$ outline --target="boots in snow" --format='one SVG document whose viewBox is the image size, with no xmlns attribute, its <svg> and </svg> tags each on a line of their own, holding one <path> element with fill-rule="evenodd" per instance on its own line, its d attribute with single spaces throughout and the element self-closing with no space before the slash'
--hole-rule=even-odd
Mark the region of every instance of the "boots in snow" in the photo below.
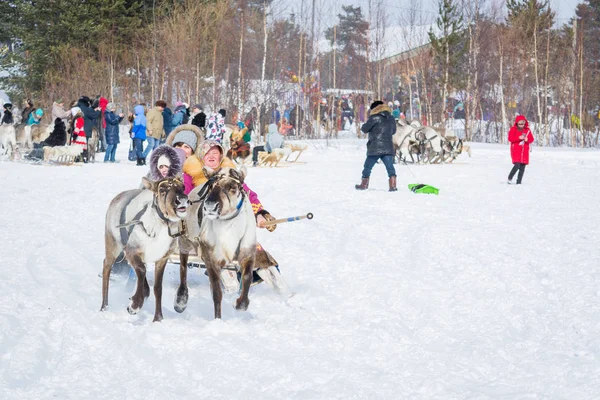
<svg viewBox="0 0 600 400">
<path fill-rule="evenodd" d="M 392 192 L 397 191 L 396 180 L 396 176 L 392 176 L 390 177 L 389 178 L 389 191 Z"/>
<path fill-rule="evenodd" d="M 360 186 L 359 184 L 355 185 L 355 189 L 360 190 L 364 190 L 368 189 L 369 179 L 370 178 L 362 178 Z"/>
</svg>

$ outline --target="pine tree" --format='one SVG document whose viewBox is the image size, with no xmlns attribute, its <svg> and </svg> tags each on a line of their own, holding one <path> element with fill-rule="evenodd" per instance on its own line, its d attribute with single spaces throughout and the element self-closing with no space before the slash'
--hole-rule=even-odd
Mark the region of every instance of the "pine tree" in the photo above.
<svg viewBox="0 0 600 400">
<path fill-rule="evenodd" d="M 429 37 L 435 58 L 440 66 L 441 74 L 438 80 L 441 86 L 441 121 L 445 121 L 446 100 L 448 93 L 448 87 L 453 77 L 451 75 L 452 70 L 457 68 L 459 58 L 465 54 L 465 48 L 463 38 L 463 22 L 462 17 L 458 11 L 455 0 L 439 0 L 438 4 L 439 8 L 439 14 L 436 20 L 436 24 L 442 34 L 438 37 L 431 28 Z"/>
<path fill-rule="evenodd" d="M 582 2 L 577 6 L 576 11 L 578 36 L 577 41 L 583 40 L 583 46 L 580 47 L 583 52 L 584 71 L 586 87 L 592 90 L 587 90 L 585 94 L 587 109 L 595 114 L 597 121 L 600 114 L 600 91 L 597 90 L 600 84 L 600 43 L 598 39 L 600 36 L 600 0 L 589 0 L 588 4 Z M 588 127 L 593 128 L 592 124 L 588 123 Z"/>
<path fill-rule="evenodd" d="M 334 42 L 334 27 L 328 28 L 325 32 L 325 37 L 331 44 L 339 49 L 339 53 L 336 57 L 340 69 L 338 75 L 340 78 L 337 87 L 355 88 L 365 87 L 364 78 L 365 74 L 360 72 L 365 70 L 367 61 L 366 53 L 367 45 L 367 35 L 369 24 L 364 18 L 362 14 L 361 7 L 350 6 L 341 6 L 345 14 L 338 14 L 339 23 L 336 25 L 335 40 Z"/>
<path fill-rule="evenodd" d="M 102 0 L 84 0 L 80 1 L 62 0 L 45 1 L 23 0 L 15 0 L 9 4 L 14 16 L 9 32 L 4 34 L 20 40 L 23 44 L 20 52 L 13 54 L 10 60 L 5 60 L 4 64 L 10 64 L 18 67 L 10 77 L 4 79 L 4 85 L 28 94 L 40 93 L 44 88 L 46 75 L 53 72 L 61 63 L 68 49 L 77 49 L 91 57 L 97 57 L 100 46 L 110 37 L 113 45 L 131 45 L 133 39 L 141 34 L 153 1 L 146 0 L 113 0 L 109 2 Z M 0 34 L 4 33 L 4 25 L 0 25 Z M 2 7 L 6 7 L 6 2 L 1 2 Z"/>
<path fill-rule="evenodd" d="M 507 21 L 513 37 L 513 52 L 518 56 L 515 60 L 521 75 L 521 90 L 522 102 L 520 112 L 526 115 L 535 116 L 534 121 L 542 125 L 540 131 L 546 139 L 549 135 L 546 114 L 546 101 L 548 94 L 548 86 L 544 78 L 544 72 L 549 61 L 547 46 L 551 28 L 554 22 L 554 12 L 550 9 L 549 0 L 507 0 L 507 6 L 508 12 Z M 534 93 L 534 97 L 530 96 L 529 93 Z"/>
</svg>

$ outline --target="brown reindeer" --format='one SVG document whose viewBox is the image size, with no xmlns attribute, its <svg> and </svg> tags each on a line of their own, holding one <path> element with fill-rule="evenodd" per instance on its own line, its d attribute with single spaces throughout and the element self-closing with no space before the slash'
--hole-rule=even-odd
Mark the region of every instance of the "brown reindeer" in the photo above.
<svg viewBox="0 0 600 400">
<path fill-rule="evenodd" d="M 187 213 L 188 199 L 184 192 L 184 184 L 178 179 L 164 179 L 155 183 L 144 177 L 142 181 L 144 188 L 122 192 L 114 198 L 110 204 L 106 215 L 105 234 L 105 257 L 103 267 L 102 301 L 101 312 L 107 308 L 109 281 L 112 267 L 117 259 L 124 256 L 137 274 L 137 288 L 127 309 L 130 314 L 135 314 L 142 308 L 145 298 L 149 296 L 150 290 L 146 275 L 146 263 L 155 262 L 155 273 L 154 292 L 156 303 L 154 322 L 163 320 L 161 300 L 162 296 L 162 283 L 164 271 L 169 255 L 174 251 L 177 237 L 181 236 L 185 230 L 182 222 Z"/>
</svg>

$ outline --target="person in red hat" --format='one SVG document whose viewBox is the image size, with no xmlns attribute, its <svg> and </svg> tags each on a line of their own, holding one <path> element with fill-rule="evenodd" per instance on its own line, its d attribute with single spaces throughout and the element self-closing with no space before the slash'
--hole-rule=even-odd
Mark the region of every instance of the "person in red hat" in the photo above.
<svg viewBox="0 0 600 400">
<path fill-rule="evenodd" d="M 522 115 L 518 115 L 515 120 L 513 127 L 509 130 L 508 137 L 510 143 L 511 159 L 512 157 L 513 167 L 509 174 L 507 183 L 512 185 L 512 180 L 515 174 L 518 172 L 516 184 L 521 184 L 525 169 L 525 166 L 529 164 L 530 145 L 534 140 L 534 136 L 529 128 L 527 119 Z"/>
</svg>

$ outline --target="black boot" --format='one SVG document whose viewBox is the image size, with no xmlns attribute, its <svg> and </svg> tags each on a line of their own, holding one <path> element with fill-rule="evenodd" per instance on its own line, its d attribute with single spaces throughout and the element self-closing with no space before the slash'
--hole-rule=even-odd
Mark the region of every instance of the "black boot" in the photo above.
<svg viewBox="0 0 600 400">
<path fill-rule="evenodd" d="M 396 182 L 396 176 L 393 176 L 389 177 L 389 190 L 390 192 L 394 192 L 397 191 Z"/>
<path fill-rule="evenodd" d="M 360 186 L 359 184 L 355 185 L 355 189 L 360 190 L 366 190 L 368 187 L 369 182 L 369 178 L 362 178 Z"/>
<path fill-rule="evenodd" d="M 144 165 L 143 160 L 142 158 L 137 158 L 137 161 L 136 166 L 142 166 Z"/>
</svg>

